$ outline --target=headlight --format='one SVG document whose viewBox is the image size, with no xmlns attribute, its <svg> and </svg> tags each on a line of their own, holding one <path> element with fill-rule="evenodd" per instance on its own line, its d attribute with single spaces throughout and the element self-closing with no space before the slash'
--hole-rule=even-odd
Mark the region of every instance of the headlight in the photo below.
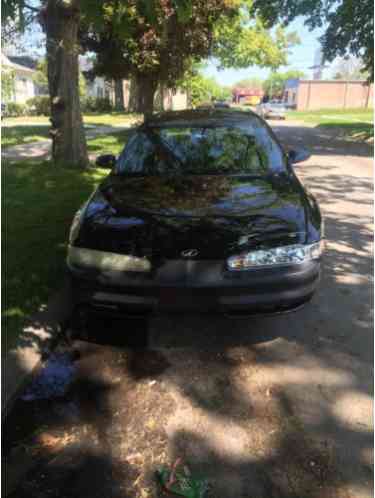
<svg viewBox="0 0 375 498">
<path fill-rule="evenodd" d="M 78 235 L 81 223 L 82 215 L 86 207 L 87 203 L 86 203 L 78 209 L 78 210 L 75 214 L 70 228 L 69 237 L 69 243 L 72 244 L 77 237 Z"/>
<path fill-rule="evenodd" d="M 67 261 L 68 266 L 73 267 L 77 267 L 85 269 L 95 269 L 103 272 L 108 271 L 118 271 L 147 272 L 151 270 L 151 262 L 146 258 L 142 258 L 129 255 L 124 255 L 115 253 L 100 251 L 89 249 L 70 246 L 69 245 Z"/>
<path fill-rule="evenodd" d="M 265 267 L 294 264 L 299 264 L 311 260 L 315 260 L 320 258 L 322 251 L 322 242 L 318 242 L 310 245 L 297 244 L 281 247 L 263 250 L 252 251 L 241 255 L 231 257 L 227 260 L 228 268 L 231 270 L 245 270 L 260 267 Z"/>
</svg>

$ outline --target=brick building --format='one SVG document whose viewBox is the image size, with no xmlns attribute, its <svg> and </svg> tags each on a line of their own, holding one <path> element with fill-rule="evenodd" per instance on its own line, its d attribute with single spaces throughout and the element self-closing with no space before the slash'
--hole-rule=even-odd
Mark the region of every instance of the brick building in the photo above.
<svg viewBox="0 0 375 498">
<path fill-rule="evenodd" d="M 307 80 L 291 79 L 286 82 L 284 93 L 284 99 L 289 105 L 293 105 L 298 110 L 313 110 L 331 108 L 343 109 L 348 108 L 369 108 L 373 106 L 373 84 L 370 85 L 364 81 L 319 80 Z"/>
</svg>

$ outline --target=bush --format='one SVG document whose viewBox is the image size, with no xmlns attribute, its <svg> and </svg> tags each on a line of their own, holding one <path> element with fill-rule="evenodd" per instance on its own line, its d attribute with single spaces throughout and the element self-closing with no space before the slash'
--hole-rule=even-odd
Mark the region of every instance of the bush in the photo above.
<svg viewBox="0 0 375 498">
<path fill-rule="evenodd" d="M 95 106 L 95 101 L 96 99 L 92 97 L 85 97 L 80 100 L 81 106 L 81 111 L 84 112 L 93 112 L 93 110 Z"/>
<path fill-rule="evenodd" d="M 24 104 L 12 102 L 10 102 L 6 104 L 6 115 L 8 116 L 15 117 L 22 116 L 27 114 L 27 106 Z"/>
<path fill-rule="evenodd" d="M 49 96 L 37 96 L 28 100 L 27 103 L 29 113 L 35 115 L 42 115 L 49 116 L 50 114 L 50 100 Z"/>
<path fill-rule="evenodd" d="M 81 108 L 82 112 L 110 112 L 113 110 L 113 106 L 108 98 L 101 98 L 87 97 L 81 100 Z"/>
</svg>

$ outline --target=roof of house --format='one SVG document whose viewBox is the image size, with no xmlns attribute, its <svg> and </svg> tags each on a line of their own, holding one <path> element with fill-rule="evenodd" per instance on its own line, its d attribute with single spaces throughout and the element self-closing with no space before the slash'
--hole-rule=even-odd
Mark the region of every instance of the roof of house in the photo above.
<svg viewBox="0 0 375 498">
<path fill-rule="evenodd" d="M 35 70 L 23 65 L 12 62 L 8 57 L 3 54 L 1 54 L 1 66 L 4 66 L 5 68 L 9 68 L 15 71 L 21 71 L 25 73 L 34 74 Z"/>
<path fill-rule="evenodd" d="M 30 69 L 35 69 L 36 71 L 38 64 L 38 60 L 33 58 L 33 57 L 27 55 L 19 56 L 12 56 L 8 55 L 7 57 L 12 63 L 29 68 Z"/>
</svg>

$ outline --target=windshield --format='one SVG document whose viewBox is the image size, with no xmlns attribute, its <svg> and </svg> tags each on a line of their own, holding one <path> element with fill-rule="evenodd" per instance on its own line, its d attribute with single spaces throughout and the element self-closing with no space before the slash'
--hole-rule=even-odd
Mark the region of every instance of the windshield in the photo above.
<svg viewBox="0 0 375 498">
<path fill-rule="evenodd" d="M 196 175 L 203 174 L 242 174 L 258 176 L 264 176 L 271 173 L 285 170 L 284 158 L 282 150 L 262 124 L 255 127 L 243 126 L 212 126 L 145 127 L 136 132 L 130 139 L 119 159 L 116 166 L 116 172 L 121 174 L 146 176 L 172 174 Z"/>
</svg>

